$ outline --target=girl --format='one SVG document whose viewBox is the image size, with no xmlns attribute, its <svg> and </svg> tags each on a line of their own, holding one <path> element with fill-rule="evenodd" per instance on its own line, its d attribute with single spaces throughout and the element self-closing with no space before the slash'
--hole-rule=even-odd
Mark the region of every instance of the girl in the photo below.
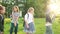
<svg viewBox="0 0 60 34">
<path fill-rule="evenodd" d="M 17 34 L 18 27 L 18 23 L 19 15 L 19 10 L 18 6 L 14 6 L 12 9 L 12 18 L 11 25 L 10 34 L 12 34 L 13 30 L 13 28 L 15 28 L 14 32 L 16 33 L 14 34 Z"/>
<path fill-rule="evenodd" d="M 46 14 L 46 34 L 53 34 L 52 31 L 52 21 L 49 14 Z"/>
<path fill-rule="evenodd" d="M 24 18 L 25 22 L 24 30 L 26 33 L 27 34 L 33 34 L 35 30 L 34 25 L 34 17 L 33 16 L 34 12 L 34 8 L 32 7 L 30 7 L 27 12 Z"/>
<path fill-rule="evenodd" d="M 0 6 L 0 34 L 3 34 L 4 30 L 4 19 L 3 15 L 5 12 L 5 7 L 4 6 Z"/>
<path fill-rule="evenodd" d="M 54 14 L 49 14 L 52 13 L 48 11 L 47 13 L 46 11 L 46 34 L 53 34 L 52 27 L 52 22 L 53 22 L 55 18 L 55 14 L 53 13 Z"/>
</svg>

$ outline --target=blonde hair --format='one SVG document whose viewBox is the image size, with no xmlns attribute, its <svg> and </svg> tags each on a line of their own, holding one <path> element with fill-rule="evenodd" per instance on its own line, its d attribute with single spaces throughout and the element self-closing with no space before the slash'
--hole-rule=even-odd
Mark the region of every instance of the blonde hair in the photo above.
<svg viewBox="0 0 60 34">
<path fill-rule="evenodd" d="M 13 12 L 15 7 L 16 8 L 18 13 L 19 11 L 19 7 L 18 6 L 14 6 L 12 9 Z"/>
<path fill-rule="evenodd" d="M 6 10 L 4 6 L 3 7 L 4 12 Z"/>
<path fill-rule="evenodd" d="M 34 8 L 32 7 L 30 7 L 27 12 L 30 12 L 30 10 L 34 10 Z"/>
</svg>

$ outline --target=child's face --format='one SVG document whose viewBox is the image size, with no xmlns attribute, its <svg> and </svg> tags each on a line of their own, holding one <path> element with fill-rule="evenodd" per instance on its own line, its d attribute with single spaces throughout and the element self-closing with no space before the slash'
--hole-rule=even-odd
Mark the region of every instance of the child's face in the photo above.
<svg viewBox="0 0 60 34">
<path fill-rule="evenodd" d="M 13 11 L 14 9 L 15 13 L 17 10 L 18 9 L 14 7 Z"/>
<path fill-rule="evenodd" d="M 34 9 L 31 9 L 30 11 L 33 15 L 34 13 Z"/>
<path fill-rule="evenodd" d="M 3 10 L 3 13 L 5 13 L 5 7 Z"/>
<path fill-rule="evenodd" d="M 3 10 L 0 10 L 1 12 L 0 13 L 3 14 Z"/>
<path fill-rule="evenodd" d="M 5 12 L 5 10 L 3 10 L 3 15 Z"/>
<path fill-rule="evenodd" d="M 0 12 L 2 14 L 6 13 L 5 12 L 5 8 L 6 7 L 2 6 Z"/>
</svg>

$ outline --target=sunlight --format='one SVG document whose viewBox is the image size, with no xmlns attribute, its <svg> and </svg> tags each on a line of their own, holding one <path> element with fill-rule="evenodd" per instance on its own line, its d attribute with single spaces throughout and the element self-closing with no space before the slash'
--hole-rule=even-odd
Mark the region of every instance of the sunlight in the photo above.
<svg viewBox="0 0 60 34">
<path fill-rule="evenodd" d="M 51 12 L 53 11 L 56 15 L 60 14 L 60 0 L 50 0 L 49 3 L 50 1 L 49 5 L 48 5 Z"/>
</svg>

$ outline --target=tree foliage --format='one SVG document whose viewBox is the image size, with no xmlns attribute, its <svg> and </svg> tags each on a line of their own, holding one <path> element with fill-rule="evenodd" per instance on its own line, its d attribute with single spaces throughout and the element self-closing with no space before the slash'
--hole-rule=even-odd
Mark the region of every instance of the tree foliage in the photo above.
<svg viewBox="0 0 60 34">
<path fill-rule="evenodd" d="M 34 7 L 35 11 L 35 17 L 42 17 L 40 18 L 45 17 L 45 13 L 46 7 L 46 0 L 27 0 L 27 2 L 25 6 L 26 6 L 25 9 L 26 9 L 25 13 L 29 7 Z"/>
<path fill-rule="evenodd" d="M 45 17 L 45 13 L 46 5 L 46 0 L 26 0 L 26 3 L 22 3 L 24 4 L 24 7 L 20 9 L 24 9 L 22 10 L 23 14 L 22 13 L 23 17 L 26 13 L 29 7 L 34 7 L 35 11 L 35 15 L 34 16 L 39 18 L 42 17 L 40 18 Z M 1 4 L 6 7 L 6 15 L 7 17 L 10 16 L 12 10 L 11 9 L 13 5 L 11 4 L 7 4 L 2 2 Z M 17 2 L 17 4 L 22 4 L 18 2 Z M 24 1 L 25 0 L 23 0 L 23 1 Z"/>
</svg>

